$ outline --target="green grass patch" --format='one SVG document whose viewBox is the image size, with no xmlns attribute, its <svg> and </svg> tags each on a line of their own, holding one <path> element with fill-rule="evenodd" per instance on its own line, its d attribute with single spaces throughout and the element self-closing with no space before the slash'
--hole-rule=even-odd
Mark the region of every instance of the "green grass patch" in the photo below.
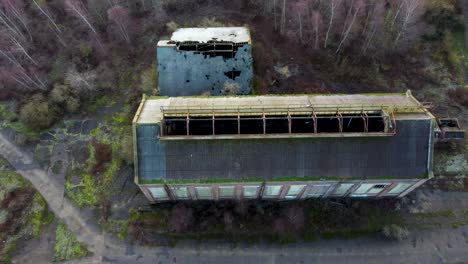
<svg viewBox="0 0 468 264">
<path fill-rule="evenodd" d="M 56 230 L 56 235 L 54 249 L 54 256 L 53 261 L 64 261 L 68 260 L 77 259 L 91 255 L 87 248 L 85 244 L 78 242 L 74 234 L 67 228 L 65 224 L 59 223 Z"/>
<path fill-rule="evenodd" d="M 32 199 L 28 200 L 14 209 L 16 213 L 15 216 L 8 209 L 2 210 L 3 218 L 5 221 L 13 216 L 14 224 L 19 226 L 13 231 L 0 231 L 0 239 L 4 243 L 0 245 L 1 253 L 0 263 L 7 263 L 11 262 L 11 254 L 15 251 L 18 242 L 34 237 L 39 237 L 43 228 L 48 225 L 53 221 L 54 217 L 53 213 L 49 212 L 47 204 L 41 195 L 37 192 L 32 191 L 30 183 L 24 179 L 17 173 L 11 170 L 8 166 L 6 169 L 0 170 L 0 202 L 4 200 L 7 196 L 13 199 L 17 199 L 10 193 L 18 191 L 26 191 L 30 190 L 33 194 Z M 5 166 L 9 164 L 4 159 L 0 157 L 0 163 Z M 6 230 L 8 230 L 8 226 L 4 226 Z"/>
<path fill-rule="evenodd" d="M 109 189 L 113 183 L 113 181 L 119 170 L 127 159 L 124 153 L 130 153 L 133 158 L 132 145 L 128 147 L 125 143 L 131 131 L 130 120 L 125 114 L 115 114 L 108 121 L 104 122 L 97 128 L 92 130 L 90 134 L 91 138 L 88 148 L 88 157 L 85 164 L 69 172 L 66 181 L 66 195 L 76 204 L 80 207 L 91 206 L 96 206 L 105 201 L 110 194 Z M 72 184 L 72 178 L 76 181 L 80 181 L 76 184 Z M 124 149 L 129 148 L 130 150 Z"/>
</svg>

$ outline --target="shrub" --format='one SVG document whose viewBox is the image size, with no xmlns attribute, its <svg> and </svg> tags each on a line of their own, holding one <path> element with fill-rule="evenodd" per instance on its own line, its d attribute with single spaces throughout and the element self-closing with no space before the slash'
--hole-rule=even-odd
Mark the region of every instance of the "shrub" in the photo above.
<svg viewBox="0 0 468 264">
<path fill-rule="evenodd" d="M 453 90 L 449 90 L 448 94 L 451 99 L 456 102 L 464 106 L 464 107 L 468 107 L 468 89 L 461 87 L 458 88 Z"/>
<path fill-rule="evenodd" d="M 142 92 L 148 95 L 155 95 L 159 94 L 158 83 L 158 73 L 156 64 L 153 64 L 153 65 L 142 73 L 140 83 Z"/>
<path fill-rule="evenodd" d="M 78 98 L 78 96 L 75 91 L 70 88 L 70 86 L 62 84 L 56 84 L 50 93 L 50 101 L 58 105 L 66 110 L 67 112 L 72 113 L 77 112 L 80 107 L 80 102 Z"/>
<path fill-rule="evenodd" d="M 223 27 L 227 25 L 223 23 L 216 20 L 217 19 L 213 17 L 213 18 L 204 17 L 198 24 L 197 26 L 200 27 Z"/>
<path fill-rule="evenodd" d="M 407 228 L 394 224 L 390 224 L 392 225 L 387 225 L 383 227 L 382 233 L 384 236 L 385 237 L 389 239 L 396 240 L 400 241 L 405 239 L 408 238 L 409 234 L 409 232 Z"/>
<path fill-rule="evenodd" d="M 176 31 L 179 27 L 179 26 L 176 22 L 172 21 L 171 21 L 167 23 L 166 24 L 167 29 L 169 32 L 173 32 Z"/>
<path fill-rule="evenodd" d="M 43 96 L 38 94 L 39 95 L 33 95 L 27 103 L 23 105 L 20 111 L 20 120 L 28 127 L 33 130 L 37 131 L 51 127 L 58 119 L 60 115 L 60 111 L 54 106 L 48 103 Z"/>
<path fill-rule="evenodd" d="M 239 93 L 240 91 L 240 86 L 239 84 L 234 82 L 230 82 L 226 81 L 223 86 L 222 93 L 224 95 L 235 95 Z"/>
</svg>

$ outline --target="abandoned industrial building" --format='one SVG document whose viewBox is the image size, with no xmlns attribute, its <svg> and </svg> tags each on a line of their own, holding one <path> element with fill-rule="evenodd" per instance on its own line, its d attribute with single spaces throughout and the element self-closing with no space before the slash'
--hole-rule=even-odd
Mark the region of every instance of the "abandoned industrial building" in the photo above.
<svg viewBox="0 0 468 264">
<path fill-rule="evenodd" d="M 195 97 L 144 97 L 133 121 L 135 158 L 135 181 L 150 201 L 155 202 L 184 199 L 202 200 L 239 199 L 300 199 L 326 197 L 402 197 L 432 177 L 432 165 L 435 134 L 438 128 L 436 120 L 424 105 L 415 99 L 410 91 L 399 94 L 317 95 Z"/>
<path fill-rule="evenodd" d="M 253 61 L 251 53 L 251 41 L 248 29 L 243 27 L 220 27 L 216 28 L 182 28 L 175 31 L 170 40 L 162 40 L 157 43 L 158 78 L 159 94 L 163 96 L 219 95 L 232 94 L 248 94 L 251 90 L 253 74 Z"/>
</svg>

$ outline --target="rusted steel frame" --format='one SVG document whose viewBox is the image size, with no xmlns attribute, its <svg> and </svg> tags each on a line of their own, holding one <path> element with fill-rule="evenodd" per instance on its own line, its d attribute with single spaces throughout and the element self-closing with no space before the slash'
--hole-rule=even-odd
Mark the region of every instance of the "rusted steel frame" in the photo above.
<svg viewBox="0 0 468 264">
<path fill-rule="evenodd" d="M 365 114 L 364 110 L 361 114 L 361 118 L 363 119 L 364 125 L 364 132 L 368 132 L 368 116 L 366 112 Z"/>
<path fill-rule="evenodd" d="M 190 117 L 189 119 L 189 114 L 187 111 L 186 120 L 186 132 L 187 136 L 191 135 L 188 133 L 190 132 L 189 129 Z"/>
<path fill-rule="evenodd" d="M 288 112 L 288 133 L 291 134 L 292 132 L 292 124 L 291 115 L 289 111 Z"/>
<path fill-rule="evenodd" d="M 213 110 L 212 119 L 212 134 L 215 135 L 215 114 Z"/>
<path fill-rule="evenodd" d="M 172 192 L 172 191 L 167 184 L 164 184 L 164 188 L 167 193 L 170 200 L 174 201 L 176 200 Z"/>
<path fill-rule="evenodd" d="M 260 200 L 262 199 L 265 189 L 266 185 L 266 182 L 262 182 L 261 187 L 260 185 L 260 189 L 258 193 L 257 199 Z"/>
<path fill-rule="evenodd" d="M 337 110 L 337 115 L 339 126 L 339 133 L 342 133 L 343 131 L 343 119 L 342 114 L 338 111 Z"/>
<path fill-rule="evenodd" d="M 238 121 L 237 125 L 238 135 L 240 135 L 240 112 L 238 111 L 237 121 Z"/>
<path fill-rule="evenodd" d="M 393 123 L 393 129 L 392 133 L 395 134 L 396 134 L 396 122 L 393 110 L 391 113 L 391 120 L 392 118 L 391 122 Z"/>
<path fill-rule="evenodd" d="M 318 123 L 317 121 L 317 117 L 314 111 L 312 113 L 312 117 L 314 125 L 314 133 L 317 133 L 318 132 L 317 123 Z"/>
</svg>

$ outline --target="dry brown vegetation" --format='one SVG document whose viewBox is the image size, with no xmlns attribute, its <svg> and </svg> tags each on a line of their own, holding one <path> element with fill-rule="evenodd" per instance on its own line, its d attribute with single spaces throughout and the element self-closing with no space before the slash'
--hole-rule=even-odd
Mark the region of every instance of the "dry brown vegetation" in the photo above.
<svg viewBox="0 0 468 264">
<path fill-rule="evenodd" d="M 230 201 L 214 203 L 210 202 L 180 202 L 155 206 L 149 211 L 133 212 L 129 222 L 128 232 L 132 238 L 144 244 L 161 243 L 171 243 L 181 239 L 191 238 L 196 239 L 216 238 L 242 242 L 253 241 L 289 242 L 314 239 L 318 237 L 330 238 L 335 236 L 352 237 L 367 235 L 375 235 L 382 231 L 385 225 L 396 224 L 401 224 L 402 220 L 398 212 L 394 210 L 395 201 L 384 200 L 374 201 L 356 201 L 344 200 L 338 201 L 314 200 L 313 201 L 291 202 L 245 201 L 238 202 Z"/>
<path fill-rule="evenodd" d="M 32 129 L 39 130 L 50 126 L 65 114 L 88 112 L 87 105 L 104 94 L 112 94 L 126 99 L 126 111 L 131 114 L 142 92 L 156 93 L 155 46 L 157 40 L 167 37 L 175 27 L 194 26 L 247 25 L 252 32 L 255 67 L 254 92 L 259 93 L 308 93 L 398 91 L 408 88 L 418 89 L 431 79 L 436 80 L 441 78 L 424 73 L 428 57 L 444 38 L 448 30 L 461 26 L 460 8 L 455 1 L 411 0 L 386 1 L 354 0 L 335 0 L 329 1 L 307 0 L 296 1 L 280 0 L 240 0 L 228 1 L 214 0 L 108 1 L 70 0 L 26 1 L 21 0 L 1 0 L 0 47 L 0 98 L 18 100 L 25 109 L 22 120 Z M 272 67 L 276 65 L 289 65 L 299 70 L 292 76 L 284 80 Z M 39 110 L 35 120 L 27 120 L 28 106 Z M 35 100 L 32 105 L 30 97 L 41 93 L 46 100 Z"/>
</svg>

